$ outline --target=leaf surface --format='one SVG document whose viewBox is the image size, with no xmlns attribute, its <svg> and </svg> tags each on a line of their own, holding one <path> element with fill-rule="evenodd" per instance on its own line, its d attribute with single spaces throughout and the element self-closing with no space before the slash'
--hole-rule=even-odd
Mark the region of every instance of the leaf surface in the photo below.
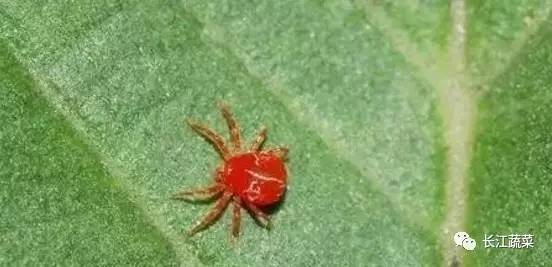
<svg viewBox="0 0 552 267">
<path fill-rule="evenodd" d="M 253 3 L 249 1 L 168 1 L 161 3 L 128 0 L 58 2 L 0 1 L 0 26 L 1 168 L 0 263 L 15 264 L 50 262 L 82 265 L 86 263 L 116 265 L 254 266 L 447 265 L 459 262 L 468 265 L 492 265 L 498 261 L 537 264 L 547 262 L 545 237 L 552 231 L 546 211 L 552 199 L 547 192 L 550 170 L 550 91 L 552 51 L 547 2 L 525 1 L 519 6 L 500 1 L 463 2 L 421 1 L 274 1 Z M 182 233 L 211 207 L 170 200 L 171 194 L 179 189 L 208 185 L 220 161 L 212 148 L 184 125 L 187 117 L 202 121 L 226 136 L 226 128 L 215 104 L 221 99 L 232 107 L 247 140 L 251 140 L 263 124 L 270 130 L 267 145 L 286 145 L 291 149 L 288 165 L 291 176 L 286 198 L 273 215 L 273 230 L 265 231 L 244 215 L 243 235 L 235 248 L 228 242 L 230 215 L 192 239 Z M 533 233 L 537 237 L 532 250 L 484 249 L 483 234 Z M 450 237 L 454 231 L 467 229 L 478 240 L 477 250 L 467 253 L 455 248 Z M 460 197 L 455 196 L 455 186 L 461 186 Z"/>
</svg>

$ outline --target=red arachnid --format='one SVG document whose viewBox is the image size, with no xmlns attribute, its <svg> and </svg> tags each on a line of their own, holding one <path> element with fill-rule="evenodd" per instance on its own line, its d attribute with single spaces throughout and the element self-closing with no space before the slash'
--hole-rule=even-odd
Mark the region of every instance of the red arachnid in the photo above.
<svg viewBox="0 0 552 267">
<path fill-rule="evenodd" d="M 277 147 L 265 150 L 260 149 L 267 137 L 267 130 L 263 127 L 250 147 L 242 147 L 242 143 L 239 126 L 227 106 L 220 104 L 219 106 L 223 117 L 227 123 L 230 133 L 231 147 L 227 146 L 221 136 L 204 125 L 188 120 L 189 126 L 213 145 L 222 158 L 222 162 L 216 170 L 213 184 L 206 187 L 193 190 L 184 190 L 176 193 L 175 198 L 185 200 L 208 200 L 217 198 L 216 204 L 188 233 L 192 235 L 204 229 L 213 223 L 222 215 L 228 204 L 232 203 L 233 207 L 232 226 L 231 231 L 234 238 L 239 237 L 242 208 L 250 212 L 257 221 L 265 227 L 269 227 L 270 217 L 261 209 L 281 200 L 285 192 L 287 183 L 287 173 L 284 162 L 288 151 L 286 147 Z"/>
</svg>

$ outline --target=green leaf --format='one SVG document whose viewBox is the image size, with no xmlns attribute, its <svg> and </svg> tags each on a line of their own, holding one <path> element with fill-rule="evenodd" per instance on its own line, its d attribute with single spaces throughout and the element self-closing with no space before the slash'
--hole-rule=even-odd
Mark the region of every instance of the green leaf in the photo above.
<svg viewBox="0 0 552 267">
<path fill-rule="evenodd" d="M 478 121 L 472 173 L 470 181 L 471 193 L 469 219 L 469 230 L 481 233 L 478 237 L 483 238 L 483 233 L 529 233 L 535 235 L 535 249 L 524 251 L 494 250 L 484 254 L 485 251 L 477 251 L 472 260 L 479 265 L 508 265 L 514 263 L 536 265 L 552 262 L 552 256 L 548 252 L 552 247 L 548 238 L 552 233 L 551 221 L 552 215 L 549 211 L 552 200 L 549 189 L 552 185 L 552 102 L 552 50 L 550 21 L 546 25 L 525 48 L 527 52 L 515 59 L 510 67 L 486 88 L 487 92 L 479 104 L 480 115 Z"/>
<path fill-rule="evenodd" d="M 545 1 L 394 1 L 187 1 L 4 1 L 0 1 L 0 222 L 0 265 L 123 265 L 246 266 L 471 265 L 518 264 L 537 265 L 549 262 L 550 208 L 552 197 L 546 193 L 551 184 L 552 57 L 550 3 Z M 196 118 L 226 135 L 226 128 L 215 104 L 219 99 L 231 105 L 246 138 L 251 141 L 262 124 L 269 128 L 268 146 L 281 144 L 291 148 L 289 160 L 290 182 L 286 198 L 272 215 L 273 229 L 267 232 L 245 215 L 240 241 L 234 246 L 229 241 L 229 213 L 209 229 L 191 238 L 183 233 L 211 207 L 170 200 L 175 190 L 208 185 L 220 160 L 212 148 L 183 124 L 186 118 Z M 484 234 L 535 234 L 535 246 L 530 249 L 483 248 Z M 455 231 L 468 231 L 479 244 L 473 252 L 456 247 L 451 239 Z"/>
</svg>

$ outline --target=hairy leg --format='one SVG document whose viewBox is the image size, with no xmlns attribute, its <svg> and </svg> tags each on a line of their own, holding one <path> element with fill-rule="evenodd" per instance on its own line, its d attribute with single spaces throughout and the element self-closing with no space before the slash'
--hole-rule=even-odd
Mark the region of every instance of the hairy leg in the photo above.
<svg viewBox="0 0 552 267">
<path fill-rule="evenodd" d="M 219 102 L 219 107 L 223 116 L 227 123 L 230 132 L 231 138 L 232 143 L 235 151 L 239 151 L 241 148 L 241 139 L 239 126 L 235 119 L 234 118 L 228 106 L 227 106 L 221 102 L 220 104 Z"/>
<path fill-rule="evenodd" d="M 245 201 L 246 208 L 247 206 L 248 211 L 250 211 L 257 221 L 264 227 L 268 229 L 270 229 L 270 217 L 256 206 L 250 203 L 246 202 Z"/>
<path fill-rule="evenodd" d="M 221 155 L 221 157 L 225 160 L 229 159 L 230 154 L 227 147 L 226 146 L 222 137 L 205 126 L 187 119 L 187 121 L 188 125 L 196 132 L 203 137 L 213 144 L 217 150 Z"/>
<path fill-rule="evenodd" d="M 189 190 L 183 190 L 175 193 L 173 198 L 177 199 L 191 201 L 200 201 L 207 200 L 213 198 L 218 195 L 224 191 L 224 185 L 217 183 L 206 187 Z"/>
<path fill-rule="evenodd" d="M 285 147 L 275 147 L 277 148 L 272 148 L 267 150 L 267 152 L 274 154 L 279 157 L 279 158 L 284 159 L 286 158 L 289 151 L 289 149 Z"/>
<path fill-rule="evenodd" d="M 256 138 L 251 147 L 251 151 L 259 151 L 262 145 L 266 139 L 267 137 L 267 128 L 263 126 L 260 131 Z"/>
<path fill-rule="evenodd" d="M 232 229 L 232 235 L 233 239 L 237 239 L 238 238 L 240 233 L 241 219 L 241 211 L 242 207 L 241 204 L 241 200 L 238 198 L 234 198 L 233 203 L 233 211 L 232 222 L 232 226 L 231 231 Z"/>
<path fill-rule="evenodd" d="M 226 191 L 220 199 L 216 203 L 214 207 L 192 228 L 187 233 L 191 236 L 203 230 L 209 226 L 217 220 L 223 212 L 232 198 L 232 193 Z"/>
</svg>

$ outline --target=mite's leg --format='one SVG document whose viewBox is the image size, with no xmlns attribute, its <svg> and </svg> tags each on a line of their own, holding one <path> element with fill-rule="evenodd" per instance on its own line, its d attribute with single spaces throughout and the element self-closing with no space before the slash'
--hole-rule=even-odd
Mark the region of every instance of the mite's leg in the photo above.
<svg viewBox="0 0 552 267">
<path fill-rule="evenodd" d="M 277 156 L 282 159 L 284 159 L 286 158 L 289 151 L 289 149 L 285 147 L 275 147 L 277 148 L 272 148 L 267 150 L 268 153 L 271 153 Z"/>
<path fill-rule="evenodd" d="M 241 219 L 241 211 L 242 207 L 241 204 L 241 200 L 238 198 L 234 198 L 233 205 L 233 209 L 232 226 L 231 231 L 232 229 L 232 235 L 233 239 L 237 239 L 238 238 L 240 233 Z"/>
<path fill-rule="evenodd" d="M 234 147 L 234 151 L 239 151 L 241 148 L 241 139 L 239 126 L 235 119 L 234 118 L 229 108 L 229 107 L 222 103 L 219 103 L 219 107 L 223 116 L 227 123 L 230 132 L 231 138 L 232 143 Z"/>
<path fill-rule="evenodd" d="M 211 199 L 218 195 L 224 191 L 224 185 L 217 183 L 206 187 L 189 190 L 183 190 L 176 193 L 172 196 L 176 199 L 191 201 L 202 201 Z"/>
<path fill-rule="evenodd" d="M 190 120 L 187 120 L 188 125 L 195 131 L 200 135 L 213 144 L 224 160 L 228 159 L 230 155 L 227 147 L 226 146 L 222 137 L 205 126 L 202 125 L 194 122 Z"/>
<path fill-rule="evenodd" d="M 248 210 L 249 211 L 250 211 L 255 218 L 262 226 L 268 229 L 270 229 L 270 217 L 256 206 L 250 203 L 246 202 L 244 202 Z"/>
<path fill-rule="evenodd" d="M 226 191 L 220 199 L 216 203 L 214 207 L 192 228 L 187 233 L 191 236 L 204 229 L 209 226 L 217 220 L 223 212 L 232 198 L 232 193 Z"/>
<path fill-rule="evenodd" d="M 259 151 L 262 145 L 266 139 L 267 135 L 267 128 L 263 126 L 260 131 L 256 138 L 251 147 L 251 151 Z"/>
</svg>

